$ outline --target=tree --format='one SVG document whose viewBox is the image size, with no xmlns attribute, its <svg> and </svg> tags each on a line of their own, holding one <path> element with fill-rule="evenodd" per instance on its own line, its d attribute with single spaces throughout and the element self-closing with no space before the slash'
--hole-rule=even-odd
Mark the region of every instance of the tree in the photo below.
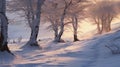
<svg viewBox="0 0 120 67">
<path fill-rule="evenodd" d="M 70 5 L 72 2 L 72 0 L 66 1 L 68 0 L 63 0 L 64 6 L 63 11 L 60 18 L 60 31 L 59 31 L 57 36 L 55 40 L 55 42 L 61 42 L 61 36 L 63 35 L 64 29 L 64 21 L 67 11 L 67 10 L 70 6 Z"/>
<path fill-rule="evenodd" d="M 37 36 L 38 36 L 40 21 L 41 15 L 42 4 L 43 5 L 45 0 L 12 0 L 12 4 L 9 4 L 9 7 L 12 8 L 11 7 L 15 9 L 13 9 L 9 9 L 13 11 L 17 11 L 21 10 L 24 14 L 23 18 L 24 16 L 25 18 L 26 19 L 27 19 L 29 26 L 31 30 L 31 33 L 29 41 L 28 40 L 27 45 L 36 46 L 38 46 L 37 40 Z M 16 5 L 16 7 L 13 6 Z"/>
<path fill-rule="evenodd" d="M 10 53 L 10 51 L 8 47 L 8 41 L 7 43 L 8 35 L 8 20 L 6 16 L 6 0 L 0 0 L 0 52 L 6 51 Z"/>
<path fill-rule="evenodd" d="M 78 24 L 78 18 L 76 14 L 73 14 L 72 19 L 73 32 L 74 33 L 73 37 L 74 35 L 74 41 L 79 41 L 78 37 L 77 36 Z"/>
<path fill-rule="evenodd" d="M 51 26 L 55 34 L 54 41 L 55 42 L 63 42 L 62 38 L 61 40 L 61 36 L 62 36 L 64 31 L 65 21 L 63 20 L 65 20 L 68 8 L 69 8 L 72 1 L 73 0 L 52 0 L 48 1 L 48 3 L 44 6 L 46 6 L 44 10 L 42 11 L 44 12 L 46 17 L 47 17 L 47 20 L 49 20 L 51 24 L 50 28 Z M 46 8 L 47 6 L 47 10 Z M 50 5 L 52 6 L 49 6 Z"/>
<path fill-rule="evenodd" d="M 34 5 L 33 6 L 34 2 L 33 0 L 24 0 L 23 3 L 24 4 L 26 4 L 26 9 L 24 10 L 25 14 L 25 17 L 27 20 L 30 28 L 32 28 L 32 22 L 34 22 L 35 18 L 34 20 L 35 16 Z M 24 3 L 24 1 L 25 1 L 25 2 Z"/>
<path fill-rule="evenodd" d="M 41 15 L 41 8 L 45 0 L 37 0 L 36 2 L 37 4 L 35 12 L 36 10 L 36 12 L 34 20 L 32 23 L 33 27 L 32 25 L 31 32 L 30 40 L 27 42 L 27 45 L 34 46 L 38 46 L 37 39 L 38 34 L 39 30 L 40 21 Z"/>
<path fill-rule="evenodd" d="M 55 42 L 59 42 L 63 41 L 61 38 L 63 31 L 64 33 L 64 28 L 67 24 L 71 23 L 73 27 L 74 33 L 74 41 L 78 41 L 79 39 L 77 37 L 78 21 L 81 19 L 83 19 L 84 11 L 84 10 L 86 6 L 86 2 L 88 1 L 84 0 L 49 0 L 51 1 L 47 1 L 45 5 L 44 4 L 43 13 L 44 15 L 46 20 L 48 21 L 46 22 L 50 22 L 50 26 L 47 28 L 50 28 L 51 27 L 54 32 L 54 40 Z M 68 21 L 65 21 L 70 19 L 72 19 L 72 21 L 70 20 L 71 22 L 68 23 Z M 76 8 L 78 9 L 73 9 Z"/>
<path fill-rule="evenodd" d="M 46 1 L 46 2 L 43 8 L 42 14 L 44 17 L 44 22 L 48 22 L 51 24 L 46 28 L 52 30 L 53 30 L 54 34 L 54 42 L 55 40 L 58 35 L 59 28 L 60 26 L 60 22 L 61 10 L 59 10 L 59 8 L 58 3 L 53 2 L 55 1 L 48 1 L 50 0 Z"/>
<path fill-rule="evenodd" d="M 27 19 L 28 25 L 31 29 L 32 27 L 32 23 L 34 20 L 35 14 L 36 10 L 35 12 L 36 5 L 34 4 L 36 4 L 36 0 L 13 0 L 8 3 L 8 7 L 9 9 L 7 10 L 12 11 L 16 12 L 15 11 L 17 12 L 18 11 L 22 11 L 23 12 L 22 16 L 20 13 L 20 16 L 25 18 L 26 21 Z"/>
<path fill-rule="evenodd" d="M 67 12 L 68 17 L 70 17 L 71 18 L 71 22 L 73 27 L 73 33 L 74 41 L 79 41 L 79 40 L 77 36 L 78 28 L 78 24 L 80 23 L 77 23 L 85 18 L 85 10 L 84 9 L 88 6 L 87 2 L 88 4 L 87 0 L 72 0 L 72 4 L 70 4 L 70 6 Z M 75 10 L 75 8 L 76 8 L 76 9 Z M 70 18 L 68 18 L 68 19 L 69 19 Z M 69 23 L 70 23 L 70 22 L 69 21 Z"/>
<path fill-rule="evenodd" d="M 90 15 L 93 20 L 94 20 L 97 25 L 98 33 L 100 33 L 100 34 L 105 32 L 109 32 L 111 29 L 111 23 L 113 19 L 117 16 L 117 13 L 115 9 L 114 4 L 112 1 L 101 1 L 99 2 L 98 2 L 94 5 L 91 7 L 89 11 L 90 11 Z"/>
</svg>

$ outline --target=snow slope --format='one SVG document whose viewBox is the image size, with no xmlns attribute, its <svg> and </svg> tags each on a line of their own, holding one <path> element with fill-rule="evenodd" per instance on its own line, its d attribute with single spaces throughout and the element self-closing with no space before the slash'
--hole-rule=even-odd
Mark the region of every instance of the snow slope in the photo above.
<svg viewBox="0 0 120 67">
<path fill-rule="evenodd" d="M 105 47 L 105 45 L 109 45 L 114 44 L 120 45 L 119 41 L 120 39 L 117 37 L 120 37 L 120 31 L 116 31 L 118 32 L 114 32 L 107 34 L 106 34 L 99 36 L 94 37 L 88 40 L 84 40 L 77 42 L 72 43 L 74 42 L 58 43 L 54 43 L 50 40 L 52 39 L 44 39 L 40 42 L 39 42 L 43 49 L 41 50 L 36 49 L 36 50 L 31 48 L 25 49 L 26 50 L 19 48 L 23 46 L 25 42 L 23 43 L 18 43 L 10 45 L 9 46 L 11 50 L 15 55 L 16 56 L 11 58 L 11 56 L 8 57 L 8 54 L 0 54 L 0 57 L 2 57 L 2 60 L 0 60 L 0 67 L 119 67 L 120 65 L 120 56 L 119 54 L 113 55 L 108 48 Z M 7 57 L 9 58 L 6 58 Z"/>
<path fill-rule="evenodd" d="M 67 41 L 66 43 L 53 43 L 53 37 L 52 32 L 46 31 L 44 26 L 41 27 L 39 36 L 41 39 L 40 43 L 39 41 L 40 47 L 41 45 L 43 49 L 30 48 L 22 49 L 21 47 L 25 44 L 28 39 L 30 34 L 30 30 L 26 26 L 24 22 L 21 22 L 20 24 L 16 24 L 16 25 L 13 24 L 9 25 L 9 39 L 10 37 L 9 47 L 12 52 L 15 56 L 9 54 L 5 52 L 6 53 L 0 53 L 0 67 L 120 67 L 120 56 L 119 54 L 113 55 L 111 52 L 105 45 L 116 45 L 120 46 L 120 42 L 119 44 L 120 38 L 120 31 L 115 31 L 119 29 L 119 23 L 116 23 L 112 24 L 113 30 L 113 31 L 106 34 L 101 35 L 93 36 L 93 31 L 95 31 L 94 27 L 93 29 L 89 24 L 86 26 L 89 26 L 87 29 L 84 23 L 83 25 L 85 27 L 80 30 L 86 31 L 81 34 L 82 36 L 79 35 L 80 39 L 82 38 L 83 40 L 77 42 L 73 42 L 70 40 L 68 39 L 72 39 L 71 35 L 72 33 L 69 31 L 68 30 L 66 35 L 65 33 L 64 35 L 64 39 L 68 40 Z M 17 40 L 21 35 L 23 39 L 22 39 L 21 43 L 17 42 Z M 15 44 L 11 41 L 16 40 Z M 69 33 L 70 33 L 69 36 L 68 33 Z M 24 23 L 24 26 L 23 24 Z M 46 37 L 43 37 L 44 36 Z M 88 38 L 90 39 L 87 39 Z"/>
</svg>

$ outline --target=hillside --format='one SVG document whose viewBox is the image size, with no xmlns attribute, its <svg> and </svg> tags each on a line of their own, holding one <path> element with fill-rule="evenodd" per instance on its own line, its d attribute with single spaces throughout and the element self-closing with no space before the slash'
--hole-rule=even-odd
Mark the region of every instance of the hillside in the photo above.
<svg viewBox="0 0 120 67">
<path fill-rule="evenodd" d="M 87 40 L 84 40 L 77 42 L 72 43 L 74 42 L 58 43 L 60 44 L 54 43 L 50 40 L 52 39 L 44 39 L 38 43 L 44 48 L 42 50 L 38 50 L 33 48 L 32 50 L 31 48 L 23 49 L 19 48 L 25 44 L 25 42 L 8 44 L 11 50 L 15 55 L 16 56 L 11 58 L 11 56 L 8 57 L 8 54 L 4 54 L 4 56 L 0 54 L 0 58 L 1 56 L 2 58 L 0 61 L 0 66 L 3 67 L 119 67 L 120 63 L 120 61 L 119 63 L 120 58 L 119 54 L 112 54 L 110 50 L 106 47 L 104 46 L 107 45 L 115 45 L 113 44 L 120 46 L 119 39 L 118 37 L 120 37 L 120 31 L 116 31 L 118 32 L 114 32 L 106 34 L 100 36 L 96 36 L 92 38 Z M 6 58 L 7 56 L 7 60 Z"/>
</svg>

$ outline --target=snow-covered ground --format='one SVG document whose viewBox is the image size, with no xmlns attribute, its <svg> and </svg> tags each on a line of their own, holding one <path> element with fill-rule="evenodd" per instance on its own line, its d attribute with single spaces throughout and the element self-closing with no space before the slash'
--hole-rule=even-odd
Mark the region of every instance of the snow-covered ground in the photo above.
<svg viewBox="0 0 120 67">
<path fill-rule="evenodd" d="M 9 47 L 12 52 L 14 55 L 14 56 L 7 53 L 0 53 L 0 67 L 120 67 L 120 55 L 118 54 L 113 55 L 110 50 L 106 47 L 104 46 L 109 45 L 116 45 L 120 46 L 120 42 L 119 44 L 120 38 L 120 31 L 118 31 L 120 26 L 120 24 L 118 23 L 112 23 L 113 31 L 110 32 L 102 35 L 99 35 L 93 36 L 93 31 L 95 31 L 95 25 L 94 27 L 89 23 L 83 23 L 80 31 L 82 31 L 83 32 L 79 34 L 79 37 L 81 40 L 77 42 L 73 42 L 71 41 L 72 37 L 72 33 L 68 30 L 66 32 L 67 34 L 64 33 L 63 38 L 67 41 L 64 43 L 53 43 L 52 41 L 53 36 L 51 31 L 45 30 L 45 26 L 41 25 L 40 32 L 39 36 L 41 40 L 39 43 L 39 44 L 42 48 L 43 49 L 30 48 L 24 49 L 20 48 L 25 44 L 28 39 L 30 34 L 30 30 L 29 29 L 24 22 L 20 22 L 22 23 L 14 24 L 10 24 L 9 27 L 9 39 L 10 39 L 9 43 Z M 22 37 L 22 41 L 20 43 L 16 40 L 20 37 Z M 17 42 L 13 43 L 13 41 L 14 40 Z M 92 27 L 94 28 L 91 28 Z"/>
<path fill-rule="evenodd" d="M 51 39 L 45 39 L 38 43 L 44 48 L 40 50 L 38 49 L 35 50 L 34 48 L 23 49 L 19 48 L 22 47 L 24 43 L 18 43 L 10 45 L 9 46 L 11 50 L 15 55 L 14 57 L 9 55 L 5 53 L 6 54 L 0 54 L 1 59 L 0 60 L 0 67 L 119 67 L 120 65 L 120 56 L 119 54 L 113 55 L 109 49 L 105 47 L 105 45 L 109 45 L 114 44 L 120 45 L 118 37 L 120 37 L 120 31 L 116 31 L 118 32 L 115 32 L 99 36 L 95 37 L 92 38 L 88 40 L 84 40 L 77 42 L 71 42 L 61 43 L 57 44 L 52 42 Z"/>
</svg>

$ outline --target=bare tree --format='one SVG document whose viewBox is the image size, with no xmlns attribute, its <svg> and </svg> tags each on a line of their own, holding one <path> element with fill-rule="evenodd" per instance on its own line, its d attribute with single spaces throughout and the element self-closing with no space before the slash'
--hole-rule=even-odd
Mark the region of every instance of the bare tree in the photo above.
<svg viewBox="0 0 120 67">
<path fill-rule="evenodd" d="M 27 17 L 25 17 L 27 20 L 30 28 L 32 28 L 32 23 L 34 20 L 35 16 L 34 5 L 33 6 L 34 1 L 32 0 L 25 0 L 27 1 L 26 4 L 26 10 L 23 12 L 25 12 L 25 16 Z"/>
<path fill-rule="evenodd" d="M 51 25 L 47 28 L 50 28 L 51 27 L 55 34 L 54 35 L 54 41 L 57 42 L 63 41 L 61 38 L 62 35 L 64 31 L 64 26 L 70 23 L 72 23 L 73 28 L 74 32 L 74 41 L 78 41 L 79 39 L 77 37 L 78 21 L 80 21 L 77 19 L 83 19 L 84 11 L 83 11 L 86 6 L 86 4 L 84 4 L 88 1 L 84 0 L 49 0 L 51 1 L 47 1 L 45 5 L 44 4 L 43 13 L 45 17 L 46 20 L 46 17 L 48 21 L 47 22 L 49 21 Z M 72 20 L 72 22 L 66 23 L 68 22 L 64 20 L 67 19 L 67 20 L 71 18 Z"/>
<path fill-rule="evenodd" d="M 36 11 L 34 22 L 33 20 L 32 25 L 33 25 L 31 29 L 31 34 L 30 39 L 27 44 L 28 45 L 34 46 L 38 46 L 37 39 L 38 34 L 39 30 L 40 21 L 41 15 L 41 8 L 45 0 L 37 0 L 36 4 L 37 2 L 37 4 L 35 12 Z"/>
<path fill-rule="evenodd" d="M 74 35 L 74 41 L 79 41 L 78 37 L 77 36 L 78 24 L 78 18 L 76 14 L 73 14 L 72 17 L 72 23 Z"/>
<path fill-rule="evenodd" d="M 58 35 L 58 33 L 60 25 L 60 19 L 61 13 L 58 7 L 58 3 L 56 3 L 53 1 L 46 1 L 46 2 L 43 8 L 42 14 L 44 17 L 44 21 L 46 22 L 50 22 L 50 25 L 46 28 L 51 30 L 52 29 L 54 33 L 54 41 Z"/>
<path fill-rule="evenodd" d="M 72 18 L 72 23 L 71 21 L 73 28 L 73 33 L 74 41 L 79 41 L 78 37 L 77 37 L 78 23 L 79 25 L 78 21 L 79 22 L 85 18 L 85 8 L 86 8 L 88 4 L 86 3 L 88 3 L 87 0 L 73 0 L 71 5 L 70 6 L 70 7 L 67 12 L 67 15 L 70 16 L 71 20 Z M 76 9 L 75 10 L 75 8 L 76 8 Z M 69 23 L 70 23 L 70 22 L 69 21 Z"/>
<path fill-rule="evenodd" d="M 112 1 L 102 1 L 98 2 L 94 5 L 91 7 L 89 11 L 90 11 L 91 18 L 94 20 L 97 25 L 98 33 L 100 33 L 109 32 L 111 29 L 111 23 L 113 19 L 117 16 L 117 13 L 115 9 L 114 4 Z"/>
<path fill-rule="evenodd" d="M 64 21 L 65 17 L 67 13 L 68 8 L 69 8 L 72 1 L 73 0 L 50 0 L 48 4 L 47 4 L 44 6 L 49 5 L 50 2 L 51 4 L 51 6 L 48 6 L 46 7 L 50 9 L 42 10 L 46 12 L 47 16 L 46 16 L 49 21 L 50 21 L 52 29 L 54 30 L 55 35 L 54 42 L 62 42 L 63 40 L 61 38 L 62 34 L 63 36 L 65 22 Z"/>
<path fill-rule="evenodd" d="M 15 11 L 19 11 L 20 10 L 25 14 L 21 15 L 26 18 L 28 22 L 29 26 L 31 29 L 31 35 L 29 41 L 28 40 L 27 45 L 36 46 L 38 46 L 37 39 L 38 34 L 39 30 L 40 21 L 41 15 L 41 8 L 45 0 L 12 0 L 12 3 L 10 4 L 9 5 L 10 8 L 12 8 L 10 7 L 14 8 L 9 10 Z M 16 7 L 13 6 L 16 5 Z"/>
<path fill-rule="evenodd" d="M 72 0 L 66 1 L 68 0 L 63 0 L 64 4 L 63 12 L 62 13 L 60 19 L 60 30 L 55 40 L 55 42 L 61 42 L 61 36 L 63 35 L 64 29 L 64 21 L 67 11 L 67 10 L 70 6 L 70 5 L 72 2 Z"/>
<path fill-rule="evenodd" d="M 24 14 L 20 14 L 20 16 L 25 18 L 25 20 L 27 20 L 29 27 L 32 28 L 32 22 L 34 21 L 35 15 L 35 10 L 36 6 L 35 3 L 36 5 L 36 0 L 13 0 L 9 2 L 8 5 L 8 10 L 11 11 L 15 11 L 13 12 L 17 11 L 15 12 L 20 11 L 24 12 L 22 13 Z"/>
<path fill-rule="evenodd" d="M 0 0 L 0 51 L 3 51 L 1 52 L 6 51 L 10 53 L 10 51 L 8 47 L 8 41 L 7 43 L 8 35 L 8 20 L 6 16 L 6 0 Z"/>
</svg>

